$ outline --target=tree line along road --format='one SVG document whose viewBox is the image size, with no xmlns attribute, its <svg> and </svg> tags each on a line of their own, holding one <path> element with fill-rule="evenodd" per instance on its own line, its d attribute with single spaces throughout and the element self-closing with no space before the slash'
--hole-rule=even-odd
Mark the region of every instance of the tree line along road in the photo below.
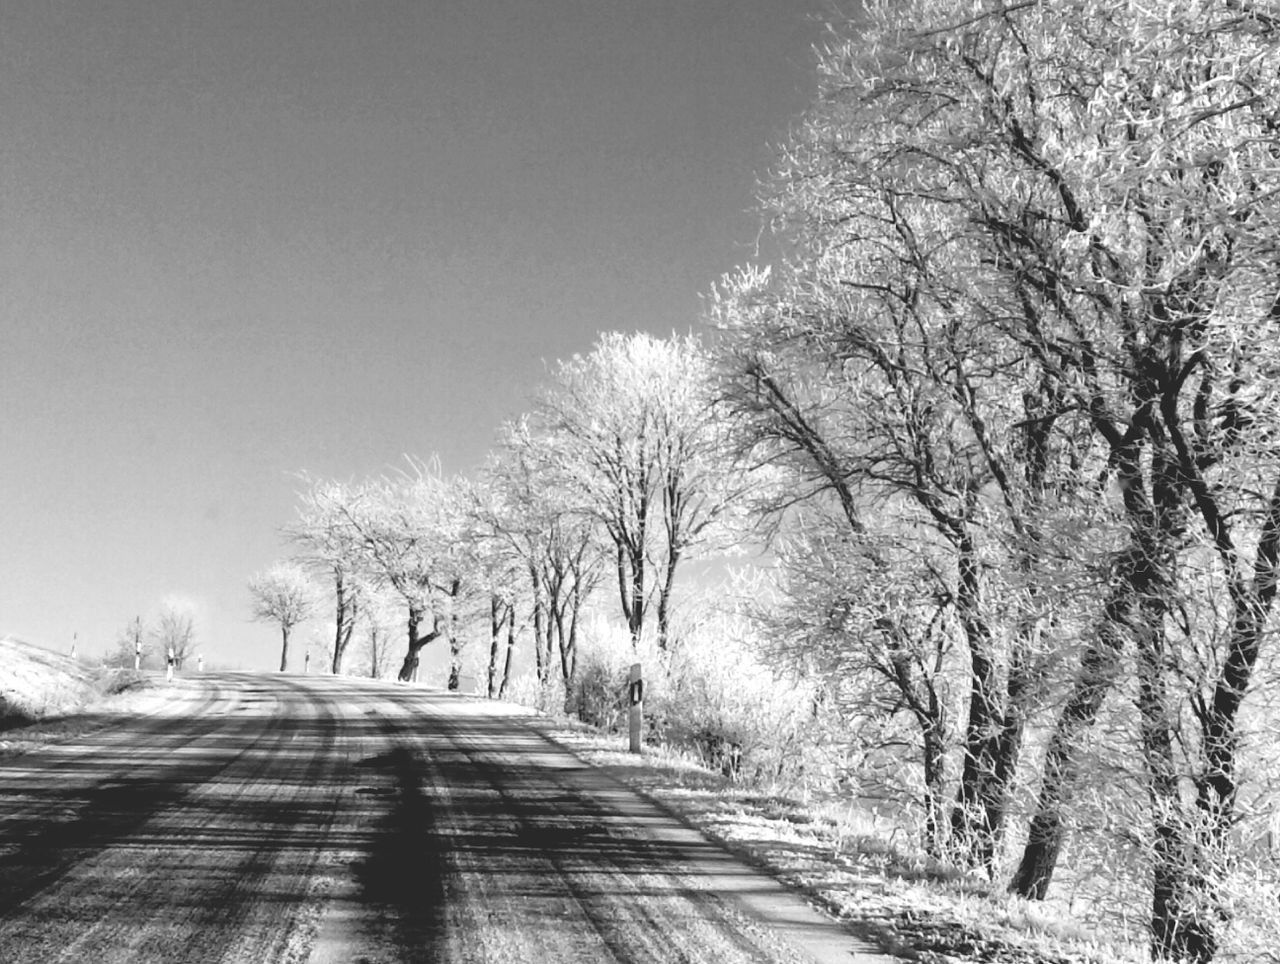
<svg viewBox="0 0 1280 964">
<path fill-rule="evenodd" d="M 112 722 L 94 733 L 0 764 L 0 959 L 15 964 L 63 962 L 309 962 L 317 964 L 536 962 L 889 962 L 770 879 L 753 872 L 701 835 L 543 735 L 529 720 L 503 706 L 467 697 L 366 681 L 243 674 L 214 674 L 178 683 L 175 699 L 156 713 Z"/>
</svg>

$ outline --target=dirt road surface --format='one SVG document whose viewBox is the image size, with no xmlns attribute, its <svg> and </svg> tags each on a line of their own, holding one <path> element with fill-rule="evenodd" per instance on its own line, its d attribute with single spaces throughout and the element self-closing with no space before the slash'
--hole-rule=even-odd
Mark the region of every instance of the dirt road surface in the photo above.
<svg viewBox="0 0 1280 964">
<path fill-rule="evenodd" d="M 766 877 L 758 875 L 661 809 L 545 737 L 528 718 L 498 704 L 421 689 L 330 678 L 212 674 L 180 682 L 158 712 L 117 722 L 96 733 L 0 764 L 0 960 L 9 964 L 291 962 L 318 964 L 638 962 L 835 962 L 865 964 L 888 962 Z"/>
</svg>

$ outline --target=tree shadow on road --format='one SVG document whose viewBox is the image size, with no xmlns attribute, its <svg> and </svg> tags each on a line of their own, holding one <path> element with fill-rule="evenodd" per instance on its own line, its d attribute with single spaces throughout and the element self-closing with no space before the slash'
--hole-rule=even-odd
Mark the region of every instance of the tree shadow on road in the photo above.
<svg viewBox="0 0 1280 964">
<path fill-rule="evenodd" d="M 357 791 L 373 797 L 386 797 L 391 804 L 372 831 L 366 855 L 356 868 L 363 903 L 379 908 L 381 925 L 390 929 L 406 961 L 434 961 L 439 955 L 432 950 L 442 948 L 445 938 L 446 882 L 451 874 L 444 843 L 435 824 L 434 808 L 423 791 L 422 764 L 409 749 L 397 746 L 386 753 L 361 761 L 358 765 L 390 777 L 391 787 L 362 787 Z"/>
</svg>

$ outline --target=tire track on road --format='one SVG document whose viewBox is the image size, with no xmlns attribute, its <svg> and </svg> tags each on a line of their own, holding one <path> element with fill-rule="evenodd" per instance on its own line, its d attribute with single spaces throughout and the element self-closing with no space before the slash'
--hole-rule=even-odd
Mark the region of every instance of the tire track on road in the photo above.
<svg viewBox="0 0 1280 964">
<path fill-rule="evenodd" d="M 410 695 L 387 698 L 396 707 L 396 718 L 383 720 L 392 738 L 416 742 L 434 797 L 445 814 L 434 819 L 438 829 L 447 830 L 448 858 L 462 884 L 461 907 L 451 912 L 464 925 L 465 941 L 448 934 L 431 959 L 465 962 L 505 959 L 641 962 L 711 961 L 756 964 L 793 959 L 760 928 L 725 905 L 717 896 L 689 885 L 682 873 L 681 856 L 622 825 L 620 812 L 580 785 L 589 768 L 557 749 L 561 761 L 573 760 L 571 772 L 530 764 L 528 751 L 542 745 L 531 736 L 528 745 L 513 750 L 509 740 L 520 733 L 507 718 L 488 722 L 473 716 L 454 719 Z M 397 733 L 408 713 L 420 714 L 425 705 L 428 715 L 414 731 Z M 501 922 L 496 941 L 490 916 L 497 906 Z M 523 945 L 516 956 L 514 932 L 519 930 Z M 684 934 L 686 943 L 673 942 L 672 934 Z"/>
<path fill-rule="evenodd" d="M 303 812 L 296 797 L 322 784 L 335 737 L 331 718 L 314 709 L 310 697 L 280 700 L 270 715 L 224 716 L 219 722 L 197 721 L 165 743 L 179 760 L 154 765 L 148 772 L 167 792 L 146 795 L 141 816 L 121 835 L 75 852 L 76 864 L 22 904 L 19 926 L 0 926 L 0 945 L 22 949 L 11 961 L 220 961 L 229 943 L 244 942 L 251 932 L 257 945 L 268 930 L 283 933 L 280 902 L 292 909 L 322 842 L 314 836 L 285 834 Z M 307 718 L 315 716 L 314 741 L 303 740 L 302 760 L 295 761 L 296 779 L 286 781 L 286 760 Z M 293 881 L 299 867 L 280 872 L 285 851 L 304 851 L 301 879 Z M 280 890 L 264 901 L 268 877 Z M 249 926 L 249 917 L 257 914 L 257 928 Z M 259 692 L 270 695 L 279 682 Z"/>
<path fill-rule="evenodd" d="M 119 725 L 95 731 L 87 740 L 27 754 L 0 768 L 0 869 L 0 916 L 11 917 L 20 906 L 93 852 L 135 832 L 149 817 L 154 808 L 165 802 L 155 792 L 158 777 L 172 774 L 172 767 L 162 756 L 188 743 L 194 734 L 175 726 L 174 720 L 148 717 L 142 726 Z M 203 712 L 227 698 L 223 690 L 206 688 L 195 708 Z M 199 728 L 212 734 L 223 724 L 215 721 L 202 721 Z M 153 759 L 138 764 L 138 746 L 147 747 Z M 183 791 L 182 781 L 176 781 L 168 797 L 177 798 Z"/>
</svg>

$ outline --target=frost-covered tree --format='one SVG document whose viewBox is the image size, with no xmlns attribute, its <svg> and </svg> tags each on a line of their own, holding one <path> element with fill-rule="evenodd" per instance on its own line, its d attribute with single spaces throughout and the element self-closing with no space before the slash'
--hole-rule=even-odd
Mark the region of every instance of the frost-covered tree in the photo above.
<svg viewBox="0 0 1280 964">
<path fill-rule="evenodd" d="M 591 352 L 558 363 L 535 411 L 539 440 L 552 451 L 565 489 L 582 512 L 596 521 L 611 542 L 621 610 L 634 642 L 640 641 L 650 609 L 656 609 L 658 645 L 665 649 L 669 642 L 673 594 L 679 566 L 711 537 L 741 496 L 745 485 L 724 438 L 724 424 L 709 377 L 707 351 L 692 336 L 674 336 L 665 340 L 643 333 L 625 334 L 614 332 L 603 334 Z"/>
<path fill-rule="evenodd" d="M 444 635 L 450 646 L 449 689 L 459 688 L 463 639 L 458 633 L 461 612 L 474 588 L 465 536 L 466 515 L 460 480 L 444 478 L 437 463 L 410 462 L 409 470 L 393 476 L 370 479 L 359 485 L 342 510 L 358 537 L 362 569 L 377 585 L 391 589 L 407 608 L 407 648 L 398 676 L 403 681 L 414 679 L 423 646 Z"/>
<path fill-rule="evenodd" d="M 354 496 L 352 487 L 342 482 L 306 479 L 307 487 L 300 493 L 296 521 L 287 529 L 288 537 L 301 551 L 302 560 L 324 573 L 332 580 L 334 588 L 334 637 L 332 645 L 332 673 L 338 673 L 353 638 L 358 619 L 361 600 L 360 565 L 360 540 L 349 514 L 344 509 Z"/>
<path fill-rule="evenodd" d="M 576 673 L 578 632 L 583 611 L 600 580 L 606 555 L 605 546 L 590 514 L 581 509 L 576 492 L 566 487 L 556 448 L 547 437 L 535 432 L 528 417 L 506 424 L 475 488 L 474 512 L 481 551 L 498 568 L 505 569 L 504 589 L 495 594 L 500 606 L 507 606 L 505 626 L 514 631 L 518 600 L 525 599 L 533 632 L 535 668 L 540 683 L 545 683 L 556 664 L 568 690 Z"/>
<path fill-rule="evenodd" d="M 1097 531 L 1083 548 L 1106 556 L 1090 593 L 1094 618 L 1073 644 L 1028 846 L 1013 886 L 1039 897 L 1050 880 L 1078 770 L 1075 754 L 1109 699 L 1132 698 L 1136 723 L 1130 735 L 1145 796 L 1153 957 L 1212 960 L 1231 912 L 1223 891 L 1240 789 L 1240 716 L 1267 647 L 1280 549 L 1280 280 L 1280 12 L 1273 3 L 1244 0 L 1138 4 L 1122 0 L 1043 0 L 1005 5 L 963 0 L 876 1 L 820 58 L 824 92 L 797 141 L 781 160 L 772 215 L 791 235 L 780 288 L 740 283 L 730 300 L 771 320 L 773 338 L 741 353 L 742 409 L 769 415 L 777 442 L 789 447 L 851 516 L 866 509 L 861 482 L 887 483 L 915 501 L 955 549 L 956 602 L 976 684 L 986 670 L 992 599 L 1016 602 L 1012 637 L 1056 626 L 1035 590 L 1039 561 L 1057 556 L 1058 533 Z M 983 753 L 983 732 L 998 740 L 1013 693 L 1001 691 L 1016 661 L 970 692 L 965 769 L 988 787 L 1001 757 Z M 832 387 L 861 393 L 853 422 L 823 420 Z M 829 347 L 826 367 L 792 367 L 785 353 L 795 344 Z M 1009 551 L 994 570 L 987 564 L 992 531 Z M 793 379 L 820 373 L 800 405 Z M 999 512 L 994 530 L 980 515 Z M 1006 585 L 1030 590 L 1007 598 Z"/>
<path fill-rule="evenodd" d="M 278 625 L 282 636 L 280 671 L 284 672 L 288 665 L 290 634 L 295 627 L 312 616 L 318 604 L 317 590 L 306 570 L 296 562 L 280 561 L 249 579 L 248 588 L 250 593 L 253 617 L 257 620 Z"/>
<path fill-rule="evenodd" d="M 188 599 L 176 598 L 166 598 L 152 624 L 149 635 L 164 659 L 172 652 L 175 667 L 181 669 L 185 661 L 194 654 L 199 645 L 196 636 L 196 608 Z"/>
<path fill-rule="evenodd" d="M 149 654 L 150 645 L 149 641 L 150 633 L 140 616 L 135 616 L 117 635 L 115 648 L 106 659 L 108 665 L 121 668 L 140 668 Z"/>
</svg>

